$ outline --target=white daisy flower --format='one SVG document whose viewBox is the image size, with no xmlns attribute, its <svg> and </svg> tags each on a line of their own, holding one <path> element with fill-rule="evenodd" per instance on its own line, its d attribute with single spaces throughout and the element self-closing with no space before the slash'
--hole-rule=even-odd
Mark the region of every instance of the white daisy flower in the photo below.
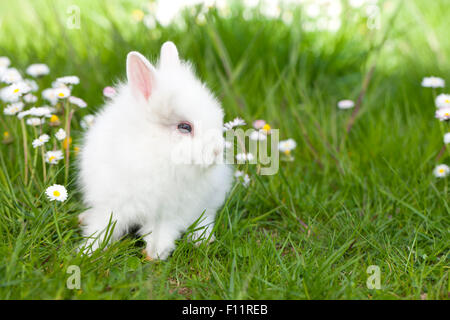
<svg viewBox="0 0 450 320">
<path fill-rule="evenodd" d="M 435 117 L 441 121 L 446 121 L 450 119 L 450 107 L 445 107 L 437 109 L 436 114 L 435 112 Z"/>
<path fill-rule="evenodd" d="M 5 95 L 9 97 L 7 98 L 10 100 L 16 100 L 23 95 L 28 93 L 31 89 L 24 81 L 20 81 L 12 84 L 5 88 Z"/>
<path fill-rule="evenodd" d="M 27 103 L 33 103 L 37 102 L 38 98 L 34 95 L 31 93 L 29 93 L 23 96 L 23 101 Z"/>
<path fill-rule="evenodd" d="M 233 129 L 235 127 L 241 126 L 246 124 L 244 120 L 238 117 L 237 118 L 224 124 L 224 129 L 226 130 L 224 131 Z"/>
<path fill-rule="evenodd" d="M 90 127 L 94 123 L 95 117 L 94 115 L 87 115 L 83 117 L 83 118 L 80 122 L 81 127 L 84 129 L 86 129 Z"/>
<path fill-rule="evenodd" d="M 37 91 L 39 88 L 39 87 L 36 81 L 32 79 L 24 79 L 24 82 L 30 87 L 30 91 L 33 92 Z"/>
<path fill-rule="evenodd" d="M 58 201 L 63 202 L 67 199 L 68 195 L 66 188 L 63 186 L 58 184 L 54 184 L 46 189 L 46 194 L 49 200 L 52 201 Z"/>
<path fill-rule="evenodd" d="M 9 58 L 5 56 L 1 56 L 0 59 L 0 69 L 4 69 L 8 68 L 10 64 L 10 60 Z"/>
<path fill-rule="evenodd" d="M 43 90 L 41 94 L 43 99 L 47 100 L 49 102 L 53 105 L 55 105 L 58 101 L 57 95 L 56 94 L 56 90 L 53 88 L 48 88 L 44 90 Z"/>
<path fill-rule="evenodd" d="M 254 158 L 253 154 L 249 153 L 245 154 L 247 153 L 240 153 L 236 155 L 236 158 L 239 162 L 252 161 Z"/>
<path fill-rule="evenodd" d="M 280 152 L 282 152 L 288 154 L 294 149 L 295 149 L 297 144 L 296 144 L 295 140 L 291 139 L 287 139 L 287 140 L 280 141 L 279 144 L 278 148 Z"/>
<path fill-rule="evenodd" d="M 243 186 L 247 188 L 249 186 L 250 182 L 250 178 L 248 174 L 245 174 L 243 178 Z"/>
<path fill-rule="evenodd" d="M 56 81 L 57 82 L 67 85 L 75 85 L 79 84 L 80 80 L 77 76 L 65 76 L 63 77 L 57 78 Z"/>
<path fill-rule="evenodd" d="M 18 82 L 22 80 L 22 77 L 18 70 L 15 68 L 8 68 L 3 72 L 1 76 L 0 81 L 8 84 L 12 84 L 16 82 Z"/>
<path fill-rule="evenodd" d="M 23 111 L 22 110 L 24 106 L 23 102 L 16 102 L 18 103 L 14 103 L 5 107 L 3 111 L 5 115 L 14 115 L 21 111 Z"/>
<path fill-rule="evenodd" d="M 266 131 L 264 130 L 260 130 L 258 131 L 254 131 L 251 133 L 249 138 L 252 140 L 257 141 L 263 141 L 267 139 Z"/>
<path fill-rule="evenodd" d="M 45 153 L 45 161 L 50 164 L 57 164 L 58 162 L 64 158 L 63 153 L 61 150 L 58 150 L 54 151 L 49 151 Z"/>
<path fill-rule="evenodd" d="M 26 124 L 32 126 L 38 126 L 46 122 L 45 121 L 44 119 L 36 118 L 30 118 L 26 120 Z"/>
<path fill-rule="evenodd" d="M 435 102 L 437 108 L 441 108 L 450 107 L 450 94 L 441 94 L 437 96 Z"/>
<path fill-rule="evenodd" d="M 449 174 L 450 170 L 450 167 L 445 164 L 441 164 L 437 166 L 436 166 L 433 172 L 434 175 L 439 178 L 445 177 Z"/>
<path fill-rule="evenodd" d="M 235 177 L 238 178 L 243 176 L 244 174 L 245 173 L 239 170 L 236 170 L 234 174 Z"/>
<path fill-rule="evenodd" d="M 338 102 L 337 105 L 339 109 L 349 109 L 354 107 L 355 105 L 355 103 L 351 100 L 342 100 Z"/>
<path fill-rule="evenodd" d="M 444 135 L 444 139 L 443 139 L 445 144 L 449 144 L 450 142 L 450 132 L 449 132 Z"/>
<path fill-rule="evenodd" d="M 444 87 L 445 85 L 445 80 L 441 78 L 432 76 L 430 77 L 424 77 L 421 84 L 424 87 L 428 87 L 435 88 Z"/>
<path fill-rule="evenodd" d="M 60 128 L 55 134 L 55 136 L 57 139 L 57 140 L 61 141 L 65 139 L 66 137 L 66 133 L 64 129 Z"/>
<path fill-rule="evenodd" d="M 35 117 L 50 117 L 52 112 L 52 109 L 46 106 L 42 106 L 44 107 L 33 107 L 28 110 L 28 114 Z"/>
<path fill-rule="evenodd" d="M 240 180 L 244 186 L 244 187 L 248 187 L 249 183 L 250 183 L 250 179 L 249 175 L 245 173 L 242 171 L 236 170 L 236 173 L 235 171 L 234 176 L 235 178 Z"/>
<path fill-rule="evenodd" d="M 48 142 L 50 138 L 47 134 L 40 135 L 37 139 L 33 140 L 32 144 L 33 148 L 36 148 L 42 146 L 47 142 Z"/>
<path fill-rule="evenodd" d="M 0 89 L 0 98 L 3 102 L 7 103 L 11 103 L 19 101 L 19 96 L 15 96 L 11 95 L 10 90 L 7 88 L 9 87 L 5 87 Z"/>
<path fill-rule="evenodd" d="M 87 103 L 85 101 L 80 98 L 74 96 L 70 96 L 69 98 L 69 102 L 81 108 L 83 108 L 87 107 Z"/>
<path fill-rule="evenodd" d="M 61 87 L 59 88 L 55 88 L 55 93 L 57 98 L 60 99 L 64 99 L 70 96 L 71 93 L 69 88 L 65 87 Z"/>
<path fill-rule="evenodd" d="M 45 64 L 32 64 L 26 69 L 26 73 L 32 76 L 33 77 L 38 77 L 43 76 L 49 74 L 50 70 L 48 66 Z"/>
</svg>

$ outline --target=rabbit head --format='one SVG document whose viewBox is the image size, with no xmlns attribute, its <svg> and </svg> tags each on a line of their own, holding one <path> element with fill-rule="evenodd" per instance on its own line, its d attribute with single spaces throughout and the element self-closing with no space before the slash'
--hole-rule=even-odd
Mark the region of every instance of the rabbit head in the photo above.
<svg viewBox="0 0 450 320">
<path fill-rule="evenodd" d="M 157 137 L 159 145 L 163 145 L 170 157 L 176 163 L 201 165 L 203 167 L 222 162 L 224 141 L 223 136 L 223 111 L 218 101 L 203 83 L 197 79 L 191 65 L 180 60 L 176 46 L 171 42 L 165 42 L 161 48 L 160 59 L 155 68 L 144 56 L 137 52 L 130 52 L 127 57 L 127 76 L 129 89 L 136 108 L 140 108 L 149 124 L 158 131 Z"/>
</svg>

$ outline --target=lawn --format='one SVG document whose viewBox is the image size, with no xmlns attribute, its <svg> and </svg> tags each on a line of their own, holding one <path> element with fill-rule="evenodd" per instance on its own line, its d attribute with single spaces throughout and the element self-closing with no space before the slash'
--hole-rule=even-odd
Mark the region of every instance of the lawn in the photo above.
<svg viewBox="0 0 450 320">
<path fill-rule="evenodd" d="M 47 104 L 39 93 L 59 77 L 76 74 L 81 82 L 71 92 L 88 103 L 88 107 L 76 109 L 71 122 L 70 169 L 67 177 L 64 159 L 56 165 L 42 163 L 41 154 L 31 144 L 41 129 L 23 124 L 17 117 L 4 114 L 7 103 L 1 102 L 0 127 L 4 143 L 0 145 L 0 299 L 448 299 L 450 290 L 448 253 L 450 248 L 449 176 L 438 178 L 432 172 L 438 164 L 450 164 L 450 145 L 443 142 L 443 135 L 450 130 L 450 125 L 435 118 L 435 96 L 450 92 L 450 39 L 448 35 L 448 1 L 394 0 L 378 1 L 378 11 L 367 17 L 363 8 L 354 9 L 344 1 L 339 30 L 316 29 L 319 18 L 311 18 L 304 7 L 284 7 L 278 17 L 269 17 L 231 0 L 228 7 L 204 9 L 200 6 L 191 7 L 172 24 L 141 18 L 150 10 L 147 1 L 45 1 L 19 0 L 0 3 L 0 56 L 7 56 L 23 76 L 30 63 L 46 63 L 51 73 L 36 80 L 39 86 L 37 106 Z M 80 123 L 84 116 L 95 113 L 105 101 L 103 89 L 125 79 L 125 60 L 128 52 L 135 50 L 156 61 L 162 43 L 169 39 L 176 44 L 182 58 L 192 62 L 199 76 L 219 98 L 225 111 L 225 122 L 241 116 L 250 127 L 254 120 L 263 119 L 280 132 L 280 139 L 294 139 L 297 145 L 289 157 L 282 155 L 277 175 L 258 175 L 256 166 L 239 166 L 251 177 L 248 187 L 237 179 L 216 221 L 216 242 L 196 246 L 182 236 L 171 257 L 165 261 L 147 261 L 142 253 L 145 243 L 133 234 L 88 257 L 75 252 L 82 239 L 77 216 L 85 209 L 76 183 L 77 173 L 76 160 L 84 130 Z M 55 183 L 64 185 L 70 195 L 65 202 L 50 202 L 45 193 L 46 188 Z M 434 75 L 446 79 L 447 87 L 434 89 L 421 86 L 422 78 Z M 369 265 L 379 267 L 380 289 L 367 286 Z M 81 273 L 80 290 L 66 285 L 72 269 L 76 265 Z M 356 107 L 344 110 L 337 107 L 338 100 L 355 100 Z M 46 122 L 41 130 L 52 135 L 57 130 Z"/>
</svg>

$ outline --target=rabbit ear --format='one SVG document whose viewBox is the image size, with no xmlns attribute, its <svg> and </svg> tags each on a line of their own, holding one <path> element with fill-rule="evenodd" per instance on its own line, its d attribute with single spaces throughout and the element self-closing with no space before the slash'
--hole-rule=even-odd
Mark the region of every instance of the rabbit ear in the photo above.
<svg viewBox="0 0 450 320">
<path fill-rule="evenodd" d="M 155 69 L 152 65 L 144 56 L 137 52 L 133 51 L 127 55 L 127 75 L 128 81 L 135 96 L 143 96 L 147 101 L 151 94 L 154 87 L 155 81 Z"/>
<path fill-rule="evenodd" d="M 163 44 L 161 48 L 160 59 L 160 64 L 162 67 L 173 66 L 178 65 L 180 62 L 177 49 L 174 43 L 170 41 L 168 41 Z"/>
</svg>

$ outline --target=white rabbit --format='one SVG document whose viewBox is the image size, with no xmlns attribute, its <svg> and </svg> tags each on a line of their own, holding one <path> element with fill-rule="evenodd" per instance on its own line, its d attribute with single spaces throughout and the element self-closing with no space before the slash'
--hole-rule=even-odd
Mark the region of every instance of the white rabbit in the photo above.
<svg viewBox="0 0 450 320">
<path fill-rule="evenodd" d="M 117 96 L 105 105 L 86 134 L 80 154 L 80 172 L 79 183 L 88 209 L 79 216 L 83 226 L 83 235 L 88 239 L 81 250 L 95 250 L 104 239 L 110 218 L 116 223 L 111 236 L 112 241 L 116 240 L 135 226 L 139 226 L 139 233 L 147 243 L 146 252 L 149 259 L 166 259 L 174 249 L 176 240 L 191 225 L 198 220 L 200 229 L 193 234 L 193 238 L 202 240 L 213 239 L 212 233 L 216 212 L 223 204 L 232 182 L 232 169 L 223 163 L 223 110 L 209 90 L 195 76 L 189 64 L 179 60 L 177 49 L 171 41 L 162 45 L 160 59 L 156 68 L 139 52 L 130 52 L 127 57 L 127 83 L 119 86 Z"/>
</svg>

